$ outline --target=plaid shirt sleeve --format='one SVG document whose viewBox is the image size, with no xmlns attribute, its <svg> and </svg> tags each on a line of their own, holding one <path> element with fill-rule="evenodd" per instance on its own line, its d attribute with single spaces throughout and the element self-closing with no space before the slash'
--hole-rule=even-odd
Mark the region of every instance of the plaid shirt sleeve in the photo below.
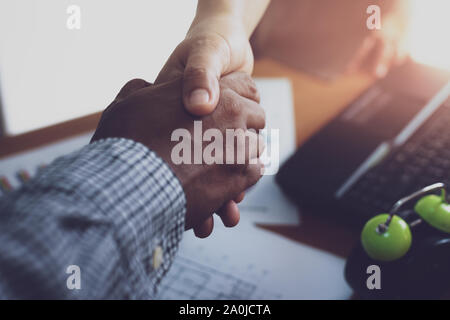
<svg viewBox="0 0 450 320">
<path fill-rule="evenodd" d="M 146 299 L 154 297 L 159 283 L 171 264 L 184 230 L 185 198 L 181 185 L 166 163 L 144 146 L 131 140 L 114 138 L 95 142 L 72 154 L 59 158 L 38 173 L 36 177 L 18 190 L 0 199 L 0 299 Z M 80 289 L 70 285 L 71 281 L 80 284 Z M 80 272 L 73 271 L 70 266 L 77 266 Z"/>
</svg>

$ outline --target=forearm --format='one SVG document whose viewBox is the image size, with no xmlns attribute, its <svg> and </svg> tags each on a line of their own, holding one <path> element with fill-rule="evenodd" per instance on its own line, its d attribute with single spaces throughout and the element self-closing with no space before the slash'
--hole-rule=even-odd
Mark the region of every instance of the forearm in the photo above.
<svg viewBox="0 0 450 320">
<path fill-rule="evenodd" d="M 41 172 L 21 189 L 4 198 L 0 202 L 0 298 L 152 298 L 161 278 L 169 267 L 184 229 L 185 200 L 181 186 L 166 164 L 157 156 L 142 145 L 129 140 L 119 139 L 109 139 L 96 142 L 70 155 L 60 158 Z M 81 290 L 69 290 L 65 282 L 70 275 L 65 272 L 70 265 L 79 266 L 81 273 Z M 164 258 L 159 267 L 154 255 L 158 250 Z"/>
<path fill-rule="evenodd" d="M 240 22 L 242 25 L 248 37 L 250 37 L 263 15 L 270 1 L 271 0 L 199 0 L 198 3 L 196 16 L 194 20 L 193 25 L 205 19 L 208 19 L 214 17 L 218 17 Z"/>
</svg>

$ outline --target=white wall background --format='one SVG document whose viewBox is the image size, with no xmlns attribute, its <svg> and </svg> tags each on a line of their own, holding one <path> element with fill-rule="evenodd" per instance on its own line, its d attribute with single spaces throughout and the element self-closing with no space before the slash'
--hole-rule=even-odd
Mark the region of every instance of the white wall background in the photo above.
<svg viewBox="0 0 450 320">
<path fill-rule="evenodd" d="M 183 38 L 195 13 L 196 0 L 0 0 L 0 75 L 2 103 L 4 107 L 7 133 L 16 134 L 104 109 L 112 100 L 118 91 L 129 79 L 140 77 L 152 82 L 172 51 Z M 68 15 L 66 11 L 68 6 L 74 4 L 81 7 L 81 30 L 68 30 L 66 26 Z"/>
</svg>

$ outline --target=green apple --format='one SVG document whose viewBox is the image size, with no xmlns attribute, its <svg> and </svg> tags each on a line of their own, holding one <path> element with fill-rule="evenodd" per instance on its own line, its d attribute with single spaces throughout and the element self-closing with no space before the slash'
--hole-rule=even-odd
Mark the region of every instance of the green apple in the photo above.
<svg viewBox="0 0 450 320">
<path fill-rule="evenodd" d="M 435 215 L 436 210 L 439 205 L 442 204 L 443 200 L 442 197 L 435 195 L 429 195 L 422 197 L 416 204 L 414 208 L 415 212 L 419 214 L 424 221 L 429 221 L 430 218 Z"/>
<path fill-rule="evenodd" d="M 429 223 L 438 229 L 444 232 L 449 233 L 450 233 L 450 205 L 446 203 L 443 203 L 439 205 L 433 218 Z"/>
<path fill-rule="evenodd" d="M 446 233 L 450 233 L 450 205 L 444 201 L 444 198 L 436 195 L 429 195 L 420 199 L 415 206 L 414 210 L 428 223 L 432 226 Z"/>
<path fill-rule="evenodd" d="M 376 216 L 368 221 L 364 227 L 361 236 L 362 245 L 367 254 L 373 259 L 381 261 L 392 261 L 403 257 L 408 251 L 412 242 L 411 232 L 408 224 L 404 220 L 397 216 L 394 216 L 386 231 L 382 233 L 377 232 L 378 225 L 385 223 L 389 215 L 387 214 L 382 214 Z"/>
</svg>

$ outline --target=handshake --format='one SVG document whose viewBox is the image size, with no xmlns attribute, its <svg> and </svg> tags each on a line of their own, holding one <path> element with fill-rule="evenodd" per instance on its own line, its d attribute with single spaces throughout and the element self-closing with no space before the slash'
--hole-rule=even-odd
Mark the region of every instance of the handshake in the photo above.
<svg viewBox="0 0 450 320">
<path fill-rule="evenodd" d="M 92 141 L 110 137 L 121 137 L 131 139 L 141 143 L 156 153 L 170 166 L 182 185 L 186 199 L 185 228 L 193 228 L 197 237 L 207 237 L 213 230 L 213 214 L 217 212 L 226 227 L 235 226 L 239 221 L 240 216 L 237 204 L 242 201 L 246 190 L 260 179 L 264 168 L 259 159 L 264 148 L 259 131 L 265 127 L 265 114 L 259 103 L 259 94 L 250 76 L 253 66 L 253 55 L 248 38 L 267 5 L 266 1 L 257 4 L 225 1 L 222 5 L 210 5 L 211 1 L 199 1 L 196 16 L 185 38 L 176 48 L 159 74 L 154 85 L 142 80 L 132 80 L 124 86 L 110 106 L 105 110 Z M 227 14 L 228 10 L 239 12 L 253 12 L 254 17 L 241 22 L 239 14 Z"/>
<path fill-rule="evenodd" d="M 264 143 L 259 131 L 265 127 L 265 114 L 259 103 L 259 94 L 251 77 L 242 72 L 235 72 L 224 76 L 219 81 L 219 96 L 216 108 L 208 113 L 204 109 L 188 112 L 183 97 L 183 88 L 186 81 L 181 75 L 162 83 L 160 74 L 155 84 L 151 84 L 143 80 L 137 79 L 129 81 L 120 91 L 115 99 L 104 112 L 93 137 L 92 141 L 113 137 L 127 138 L 141 143 L 156 153 L 170 166 L 183 187 L 186 199 L 186 214 L 185 225 L 186 229 L 194 228 L 195 234 L 199 237 L 207 237 L 213 230 L 213 214 L 217 212 L 226 227 L 235 226 L 239 221 L 238 203 L 243 200 L 245 190 L 257 182 L 262 176 L 264 167 L 259 159 L 264 149 Z"/>
</svg>

